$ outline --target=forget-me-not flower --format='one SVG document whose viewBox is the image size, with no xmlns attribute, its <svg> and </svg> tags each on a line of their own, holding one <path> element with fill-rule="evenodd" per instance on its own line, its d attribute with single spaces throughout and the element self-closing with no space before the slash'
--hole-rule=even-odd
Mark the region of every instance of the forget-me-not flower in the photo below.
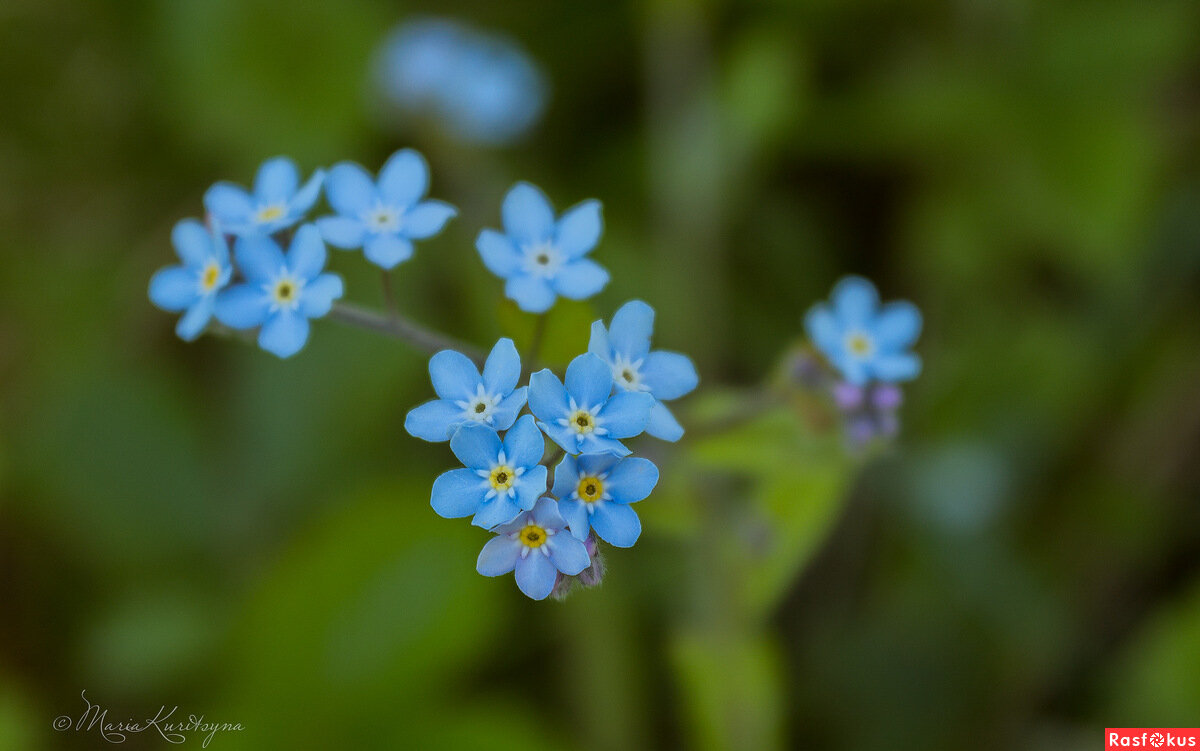
<svg viewBox="0 0 1200 751">
<path fill-rule="evenodd" d="M 429 189 L 429 168 L 423 157 L 413 149 L 402 149 L 391 156 L 380 171 L 377 182 L 363 167 L 351 162 L 342 162 L 332 167 L 325 181 L 326 197 L 338 214 L 319 218 L 316 223 L 328 243 L 342 249 L 362 248 L 367 259 L 383 269 L 390 269 L 411 257 L 414 251 L 412 241 L 429 238 L 440 232 L 448 220 L 457 214 L 457 209 L 442 201 L 423 199 Z"/>
<path fill-rule="evenodd" d="M 260 347 L 282 358 L 292 356 L 305 345 L 309 334 L 309 319 L 321 317 L 328 313 L 334 301 L 343 295 L 342 277 L 332 273 L 322 273 L 327 259 L 327 253 L 319 231 L 310 223 L 297 229 L 286 256 L 274 240 L 265 236 L 247 236 L 239 238 L 234 249 L 237 264 L 246 281 L 225 290 L 218 297 L 215 310 L 218 320 L 232 328 L 244 329 L 262 326 L 257 339 Z"/>
<path fill-rule="evenodd" d="M 541 600 L 551 594 L 559 573 L 574 576 L 588 567 L 590 560 L 585 544 L 565 531 L 566 525 L 553 499 L 545 497 L 538 500 L 534 508 L 521 514 L 514 520 L 495 529 L 497 536 L 486 544 L 478 557 L 477 571 L 484 576 L 500 576 L 515 570 L 515 579 L 520 590 L 532 599 Z"/>
<path fill-rule="evenodd" d="M 609 281 L 609 272 L 585 256 L 597 245 L 603 229 L 600 202 L 593 199 L 584 201 L 567 211 L 556 221 L 553 208 L 541 189 L 521 181 L 510 190 L 503 201 L 502 216 L 505 232 L 486 229 L 477 237 L 476 246 L 486 267 L 505 281 L 505 294 L 526 312 L 541 313 L 552 307 L 559 295 L 572 299 L 584 299 L 598 293 Z"/>
<path fill-rule="evenodd" d="M 482 376 L 471 360 L 461 353 L 451 350 L 438 351 L 429 361 L 429 370 L 434 389 L 440 398 L 429 401 L 410 410 L 405 419 L 405 429 L 412 435 L 427 441 L 440 442 L 448 440 L 458 427 L 467 423 L 480 423 L 501 432 L 510 428 L 526 403 L 527 387 L 515 388 L 521 373 L 520 357 L 511 338 L 502 338 L 495 344 L 484 365 Z"/>
<path fill-rule="evenodd" d="M 906 301 L 892 302 L 881 306 L 876 288 L 871 282 L 861 277 L 851 276 L 841 280 L 833 289 L 830 303 L 817 303 L 806 315 L 805 326 L 811 340 L 830 362 L 850 383 L 861 386 L 872 380 L 891 382 L 910 380 L 918 375 L 921 369 L 921 359 L 909 350 L 919 336 L 923 319 L 917 307 Z"/>
<path fill-rule="evenodd" d="M 494 429 L 475 423 L 464 425 L 456 431 L 450 442 L 451 450 L 466 468 L 444 472 L 434 481 L 431 497 L 432 508 L 443 518 L 458 518 L 473 515 L 472 524 L 488 529 L 512 520 L 522 511 L 531 509 L 547 488 L 547 468 L 540 464 L 545 448 L 544 440 L 531 415 L 524 415 L 501 439 Z"/>
<path fill-rule="evenodd" d="M 583 541 L 591 530 L 602 539 L 617 547 L 630 547 L 637 541 L 641 531 L 641 520 L 629 504 L 642 500 L 650 494 L 659 479 L 659 471 L 653 463 L 643 458 L 622 458 L 609 454 L 590 454 L 577 457 L 567 455 L 556 468 L 553 491 L 559 499 L 559 510 L 576 538 Z"/>
<path fill-rule="evenodd" d="M 649 351 L 655 315 L 653 308 L 638 299 L 625 303 L 615 314 L 607 330 L 601 320 L 592 324 L 589 351 L 607 362 L 611 368 L 615 385 L 624 391 L 646 392 L 656 400 L 645 431 L 651 435 L 669 441 L 677 441 L 685 432 L 663 401 L 680 398 L 695 389 L 698 383 L 698 375 L 690 358 L 678 353 L 666 351 Z"/>
<path fill-rule="evenodd" d="M 172 230 L 172 242 L 182 264 L 161 269 L 152 277 L 149 287 L 149 298 L 157 307 L 170 312 L 186 311 L 177 323 L 176 334 L 187 342 L 195 339 L 205 328 L 213 313 L 217 292 L 227 284 L 232 274 L 228 247 L 224 238 L 219 231 L 206 229 L 199 221 L 188 219 L 177 223 Z"/>
<path fill-rule="evenodd" d="M 613 392 L 612 370 L 604 361 L 589 352 L 572 359 L 566 371 L 565 385 L 547 368 L 530 376 L 529 405 L 543 431 L 569 454 L 594 453 L 609 453 L 625 456 L 631 452 L 617 439 L 633 437 L 644 431 L 655 401 L 648 393 L 629 391 Z"/>
<path fill-rule="evenodd" d="M 217 182 L 206 192 L 203 201 L 206 209 L 223 231 L 239 236 L 268 235 L 297 224 L 317 201 L 325 173 L 319 169 L 300 187 L 298 169 L 293 161 L 285 157 L 277 157 L 265 161 L 257 172 L 252 193 L 231 182 Z"/>
</svg>

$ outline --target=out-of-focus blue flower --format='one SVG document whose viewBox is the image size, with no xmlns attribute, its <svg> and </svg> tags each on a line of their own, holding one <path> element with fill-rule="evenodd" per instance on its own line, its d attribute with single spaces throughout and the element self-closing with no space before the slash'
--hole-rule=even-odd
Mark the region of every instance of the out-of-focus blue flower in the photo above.
<svg viewBox="0 0 1200 751">
<path fill-rule="evenodd" d="M 572 359 L 566 371 L 565 385 L 547 368 L 531 375 L 529 390 L 529 405 L 543 431 L 569 454 L 605 453 L 627 456 L 631 451 L 617 439 L 633 437 L 643 432 L 655 402 L 654 398 L 645 392 L 620 391 L 613 395 L 612 371 L 605 362 L 589 352 Z"/>
<path fill-rule="evenodd" d="M 219 231 L 209 231 L 197 220 L 189 219 L 177 222 L 172 232 L 172 240 L 176 253 L 183 264 L 164 268 L 155 273 L 149 284 L 149 298 L 157 307 L 170 312 L 186 311 L 177 323 L 176 334 L 186 341 L 194 340 L 205 328 L 213 313 L 217 292 L 227 284 L 232 274 L 228 247 L 224 238 Z"/>
<path fill-rule="evenodd" d="M 650 494 L 659 479 L 659 471 L 653 463 L 643 458 L 622 458 L 609 454 L 575 456 L 566 455 L 556 468 L 553 492 L 559 499 L 559 510 L 577 539 L 585 541 L 590 530 L 607 542 L 618 547 L 630 547 L 637 541 L 641 531 L 641 521 L 629 504 L 642 500 Z"/>
<path fill-rule="evenodd" d="M 651 435 L 669 441 L 677 441 L 685 431 L 663 402 L 681 397 L 692 391 L 698 384 L 698 376 L 692 361 L 683 354 L 665 351 L 649 351 L 655 313 L 653 308 L 638 299 L 626 303 L 614 315 L 610 327 L 606 329 L 602 320 L 592 324 L 589 351 L 607 362 L 611 368 L 615 385 L 624 391 L 646 392 L 656 400 L 645 431 Z"/>
<path fill-rule="evenodd" d="M 328 313 L 334 301 L 343 295 L 342 277 L 332 273 L 322 273 L 328 255 L 319 231 L 313 224 L 305 224 L 297 230 L 286 256 L 275 241 L 265 236 L 246 236 L 238 239 L 234 249 L 237 266 L 247 281 L 224 290 L 217 298 L 215 314 L 221 322 L 233 328 L 244 329 L 262 326 L 257 339 L 260 347 L 282 358 L 290 357 L 304 347 L 309 334 L 309 319 L 322 317 Z"/>
<path fill-rule="evenodd" d="M 527 312 L 540 313 L 552 307 L 559 295 L 572 299 L 584 299 L 598 293 L 609 281 L 609 272 L 585 256 L 596 246 L 603 229 L 600 201 L 586 200 L 569 209 L 556 222 L 554 208 L 539 188 L 520 181 L 507 194 L 501 207 L 505 233 L 485 228 L 477 237 L 476 246 L 487 269 L 506 280 L 505 294 Z"/>
<path fill-rule="evenodd" d="M 434 389 L 440 398 L 429 401 L 409 411 L 405 420 L 405 429 L 413 436 L 431 442 L 447 441 L 460 425 L 479 422 L 501 432 L 510 428 L 526 403 L 527 387 L 515 388 L 521 373 L 520 357 L 511 338 L 502 338 L 495 344 L 484 365 L 482 376 L 471 360 L 461 353 L 451 350 L 442 350 L 430 359 L 429 370 Z"/>
<path fill-rule="evenodd" d="M 206 192 L 203 201 L 208 212 L 223 231 L 239 236 L 268 235 L 297 224 L 317 201 L 325 173 L 318 169 L 303 186 L 299 186 L 299 173 L 293 161 L 285 157 L 276 157 L 266 161 L 260 166 L 255 179 L 253 193 L 247 192 L 242 186 L 228 182 L 217 182 Z"/>
<path fill-rule="evenodd" d="M 444 518 L 458 518 L 473 515 L 472 524 L 488 529 L 512 520 L 523 510 L 530 510 L 547 489 L 547 468 L 540 464 L 545 448 L 544 440 L 531 415 L 525 415 L 506 433 L 503 442 L 495 430 L 478 423 L 465 424 L 455 432 L 450 442 L 451 449 L 466 468 L 448 471 L 437 478 L 433 484 L 431 502 L 433 509 Z"/>
<path fill-rule="evenodd" d="M 518 138 L 539 121 L 545 108 L 548 88 L 543 74 L 520 46 L 506 37 L 480 32 L 448 20 L 428 19 L 406 24 L 395 31 L 384 44 L 380 55 L 377 74 L 386 95 L 406 115 L 431 117 L 439 121 L 444 130 L 465 141 L 489 144 L 502 144 Z"/>
<path fill-rule="evenodd" d="M 365 258 L 384 269 L 390 269 L 411 257 L 414 251 L 412 241 L 429 238 L 440 232 L 448 220 L 457 214 L 457 209 L 445 202 L 434 200 L 422 200 L 429 190 L 429 168 L 423 157 L 412 148 L 394 152 L 380 171 L 377 183 L 359 164 L 341 162 L 331 169 L 325 181 L 326 198 L 338 214 L 319 218 L 316 223 L 327 243 L 343 249 L 363 248 Z"/>
<path fill-rule="evenodd" d="M 517 584 L 523 593 L 537 601 L 548 596 L 554 588 L 559 572 L 568 575 L 576 575 L 588 567 L 590 559 L 585 544 L 565 531 L 566 524 L 559 512 L 553 499 L 546 497 L 538 500 L 534 508 L 521 514 L 510 522 L 495 529 L 497 535 L 483 547 L 477 562 L 477 571 L 486 576 L 500 576 L 514 570 Z"/>
<path fill-rule="evenodd" d="M 818 303 L 806 314 L 805 325 L 810 339 L 851 384 L 863 385 L 872 380 L 894 382 L 910 380 L 920 374 L 921 359 L 909 350 L 919 336 L 923 320 L 918 309 L 907 301 L 891 302 L 881 307 L 876 289 L 870 281 L 860 277 L 847 277 L 840 281 L 833 290 L 830 304 Z"/>
</svg>

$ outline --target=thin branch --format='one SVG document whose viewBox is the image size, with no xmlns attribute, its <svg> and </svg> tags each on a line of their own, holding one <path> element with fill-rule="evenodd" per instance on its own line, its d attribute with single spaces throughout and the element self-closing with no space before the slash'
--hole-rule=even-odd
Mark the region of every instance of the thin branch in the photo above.
<svg viewBox="0 0 1200 751">
<path fill-rule="evenodd" d="M 468 356 L 478 364 L 486 360 L 486 353 L 472 345 L 464 343 L 421 325 L 396 312 L 388 316 L 352 304 L 339 302 L 334 304 L 329 317 L 342 323 L 394 337 L 430 354 L 446 349 L 456 350 Z"/>
<path fill-rule="evenodd" d="M 543 312 L 537 316 L 534 329 L 528 350 L 525 355 L 524 359 L 526 363 L 526 370 L 531 373 L 535 370 L 538 357 L 544 337 L 548 318 L 548 312 Z"/>
</svg>

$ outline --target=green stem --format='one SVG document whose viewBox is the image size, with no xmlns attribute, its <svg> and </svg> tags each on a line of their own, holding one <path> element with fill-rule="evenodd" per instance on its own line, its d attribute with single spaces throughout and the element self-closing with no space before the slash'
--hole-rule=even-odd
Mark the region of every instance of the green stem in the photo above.
<svg viewBox="0 0 1200 751">
<path fill-rule="evenodd" d="M 454 349 L 466 355 L 477 363 L 482 363 L 486 358 L 486 353 L 471 345 L 459 341 L 421 325 L 404 316 L 397 311 L 385 315 L 348 303 L 334 303 L 329 317 L 344 324 L 394 337 L 409 344 L 419 350 L 432 354 L 445 349 Z"/>
</svg>

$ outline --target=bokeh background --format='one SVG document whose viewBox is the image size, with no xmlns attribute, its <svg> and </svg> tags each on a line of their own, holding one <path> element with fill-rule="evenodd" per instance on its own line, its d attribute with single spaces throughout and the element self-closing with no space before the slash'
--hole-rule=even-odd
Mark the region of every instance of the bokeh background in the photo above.
<svg viewBox="0 0 1200 751">
<path fill-rule="evenodd" d="M 0 14 L 0 749 L 97 748 L 95 734 L 53 732 L 54 717 L 82 712 L 81 689 L 118 719 L 150 716 L 162 704 L 247 728 L 212 740 L 210 749 L 404 748 L 521 749 L 1096 749 L 1104 726 L 1196 726 L 1200 702 L 1200 6 L 1189 0 L 861 0 L 553 3 L 211 0 L 5 0 Z M 562 306 L 548 346 L 562 358 L 585 347 L 587 322 L 638 296 L 658 308 L 656 344 L 693 355 L 703 384 L 678 410 L 692 431 L 676 449 L 646 448 L 665 466 L 661 489 L 639 507 L 647 530 L 637 548 L 610 555 L 607 582 L 562 603 L 526 601 L 509 579 L 483 579 L 472 568 L 486 534 L 428 509 L 428 486 L 453 458 L 403 433 L 404 411 L 429 396 L 424 356 L 387 339 L 322 320 L 305 352 L 285 363 L 240 342 L 209 337 L 187 346 L 145 296 L 150 273 L 173 259 L 168 232 L 177 218 L 200 215 L 202 191 L 219 178 L 247 183 L 263 158 L 287 153 L 308 170 L 348 158 L 375 168 L 402 145 L 421 149 L 433 165 L 433 194 L 461 206 L 461 216 L 395 274 L 402 308 L 416 318 L 482 344 L 528 328 L 474 255 L 473 234 L 497 223 L 501 195 L 518 178 L 542 184 L 561 208 L 591 196 L 604 200 L 608 231 L 594 256 L 614 272 L 610 287 L 586 306 Z M 849 456 L 832 422 L 780 395 L 780 364 L 801 336 L 802 313 L 845 272 L 862 273 L 925 310 L 924 373 L 907 391 L 902 438 L 888 451 Z M 435 119 L 406 117 L 380 91 L 379 49 L 395 26 L 432 12 L 510 37 L 536 62 L 548 86 L 544 113 L 524 136 L 499 144 L 459 139 Z M 357 253 L 333 255 L 353 301 L 379 306 L 378 277 Z M 159 738 L 131 737 L 126 748 L 165 748 Z"/>
</svg>

